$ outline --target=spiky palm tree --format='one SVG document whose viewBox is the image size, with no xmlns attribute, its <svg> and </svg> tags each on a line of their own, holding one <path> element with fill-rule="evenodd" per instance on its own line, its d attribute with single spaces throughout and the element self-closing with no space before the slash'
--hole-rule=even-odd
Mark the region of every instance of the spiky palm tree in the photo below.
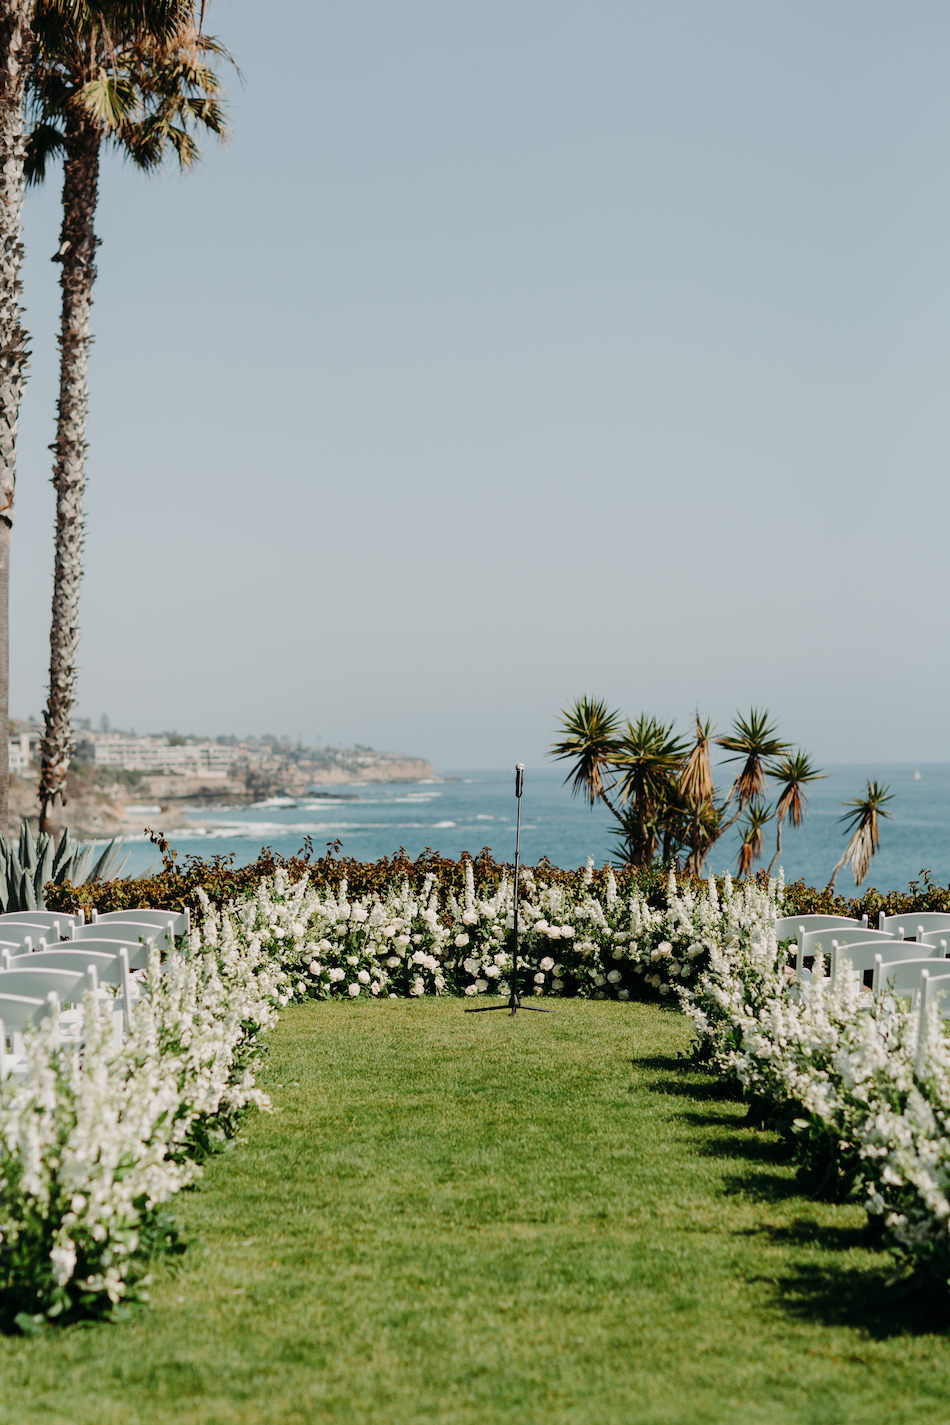
<svg viewBox="0 0 950 1425">
<path fill-rule="evenodd" d="M 710 814 L 715 812 L 714 821 L 718 827 L 719 814 L 715 804 L 715 790 L 710 761 L 710 747 L 714 728 L 710 719 L 702 720 L 697 710 L 695 716 L 695 728 L 694 741 L 679 779 L 680 792 L 691 812 L 689 835 L 690 850 L 685 869 L 701 876 L 704 862 L 715 836 L 710 840 Z"/>
<path fill-rule="evenodd" d="M 102 146 L 115 147 L 141 169 L 153 170 L 170 154 L 185 168 L 198 157 L 194 128 L 222 137 L 226 131 L 218 77 L 209 62 L 226 53 L 216 41 L 202 33 L 195 0 L 141 0 L 121 4 L 76 0 L 70 9 L 38 9 L 35 20 L 36 51 L 31 77 L 32 128 L 27 159 L 27 179 L 40 182 L 52 155 L 64 156 L 63 219 L 57 260 L 61 263 L 60 387 L 53 482 L 58 494 L 49 692 L 41 750 L 40 827 L 49 831 L 61 820 L 66 775 L 74 746 L 72 724 L 78 639 L 78 596 L 81 573 L 87 408 L 87 368 L 97 240 L 94 227 Z"/>
<path fill-rule="evenodd" d="M 724 806 L 728 806 L 734 799 L 737 803 L 736 812 L 729 821 L 723 824 L 723 831 L 733 824 L 752 800 L 761 800 L 765 791 L 768 764 L 785 755 L 791 750 L 791 744 L 781 740 L 767 710 L 752 708 L 747 718 L 736 716 L 731 734 L 715 739 L 715 743 L 731 754 L 723 760 L 727 762 L 741 761 L 742 766 L 725 800 Z"/>
<path fill-rule="evenodd" d="M 772 817 L 772 807 L 753 800 L 747 807 L 742 840 L 737 860 L 737 875 L 741 877 L 748 874 L 756 860 L 761 859 L 764 829 Z"/>
<path fill-rule="evenodd" d="M 886 783 L 868 780 L 866 797 L 853 799 L 841 804 L 855 809 L 845 813 L 838 821 L 848 822 L 848 830 L 854 829 L 844 853 L 835 867 L 826 890 L 833 890 L 838 872 L 850 861 L 856 886 L 860 886 L 866 877 L 872 857 L 879 848 L 879 818 L 889 818 L 891 814 L 884 809 L 884 804 L 893 798 Z"/>
<path fill-rule="evenodd" d="M 634 865 L 647 865 L 652 861 L 666 810 L 677 797 L 677 785 L 687 750 L 685 741 L 674 736 L 674 723 L 665 724 L 654 716 L 641 715 L 636 724 L 628 721 L 614 760 L 621 774 L 618 792 L 624 804 L 624 813 L 627 861 Z"/>
<path fill-rule="evenodd" d="M 32 42 L 31 26 L 35 0 L 0 0 L 0 732 L 0 834 L 6 835 L 8 828 L 9 773 L 6 746 L 9 710 L 9 569 L 11 532 L 13 527 L 18 419 L 28 362 L 27 333 L 22 323 L 20 266 L 23 254 L 21 220 L 25 180 L 24 165 L 26 145 L 24 122 L 27 71 Z"/>
<path fill-rule="evenodd" d="M 584 794 L 592 808 L 598 799 L 615 811 L 608 794 L 616 784 L 611 772 L 614 757 L 620 746 L 620 714 L 609 711 L 605 701 L 582 697 L 562 714 L 561 739 L 553 745 L 551 755 L 557 760 L 567 760 L 573 764 L 564 783 L 571 781 L 573 794 Z"/>
<path fill-rule="evenodd" d="M 810 757 L 800 749 L 795 753 L 786 755 L 768 769 L 769 778 L 780 788 L 775 814 L 777 823 L 776 850 L 768 869 L 770 875 L 781 853 L 783 825 L 787 817 L 793 827 L 801 827 L 806 808 L 804 788 L 811 783 L 824 777 L 820 770 L 813 766 Z"/>
</svg>

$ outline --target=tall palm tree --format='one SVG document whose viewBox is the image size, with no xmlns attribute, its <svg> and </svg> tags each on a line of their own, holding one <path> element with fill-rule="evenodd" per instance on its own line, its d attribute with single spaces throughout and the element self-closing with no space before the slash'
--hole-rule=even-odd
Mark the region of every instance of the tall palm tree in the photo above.
<svg viewBox="0 0 950 1425">
<path fill-rule="evenodd" d="M 20 267 L 23 253 L 21 219 L 25 179 L 24 168 L 25 149 L 24 118 L 28 64 L 32 43 L 31 26 L 35 0 L 0 0 L 0 834 L 7 835 L 9 808 L 9 775 L 7 749 L 9 706 L 9 577 L 10 539 L 13 524 L 18 420 L 29 353 L 26 346 L 28 335 L 22 323 Z"/>
<path fill-rule="evenodd" d="M 764 827 L 772 818 L 772 808 L 758 801 L 752 801 L 747 807 L 743 836 L 737 860 L 737 876 L 747 875 L 755 861 L 761 859 Z"/>
<path fill-rule="evenodd" d="M 769 778 L 781 788 L 776 807 L 777 834 L 775 852 L 767 871 L 770 875 L 781 853 L 783 824 L 787 817 L 793 827 L 801 827 L 806 808 L 805 786 L 825 775 L 812 765 L 810 757 L 799 749 L 795 754 L 788 753 L 775 764 L 769 767 Z"/>
<path fill-rule="evenodd" d="M 714 729 L 711 720 L 701 720 L 697 710 L 695 714 L 695 729 L 694 742 L 680 776 L 679 785 L 680 791 L 691 812 L 689 839 L 690 852 L 685 869 L 701 876 L 704 862 L 715 836 L 710 840 L 709 815 L 715 812 L 715 822 L 718 826 L 718 809 L 715 805 L 715 790 L 710 761 L 710 746 Z"/>
<path fill-rule="evenodd" d="M 855 808 L 851 813 L 847 812 L 838 820 L 848 822 L 848 830 L 854 829 L 844 853 L 835 867 L 826 890 L 833 890 L 839 870 L 850 861 L 856 886 L 860 886 L 866 877 L 872 857 L 879 848 L 879 818 L 889 818 L 891 813 L 884 809 L 884 804 L 893 798 L 887 785 L 868 780 L 866 798 L 859 797 L 841 804 Z"/>
<path fill-rule="evenodd" d="M 654 859 L 658 832 L 662 829 L 664 814 L 677 797 L 677 787 L 688 745 L 673 733 L 674 723 L 665 724 L 655 717 L 640 716 L 636 724 L 628 721 L 614 764 L 623 772 L 618 790 L 625 805 L 624 827 L 627 860 L 634 865 L 647 865 Z"/>
<path fill-rule="evenodd" d="M 612 775 L 613 759 L 620 747 L 620 713 L 609 711 L 606 702 L 583 697 L 575 702 L 562 716 L 560 740 L 553 745 L 551 755 L 557 760 L 567 760 L 573 763 L 564 782 L 571 781 L 573 794 L 584 794 L 592 808 L 598 799 L 615 811 L 608 794 L 615 784 Z"/>
<path fill-rule="evenodd" d="M 53 482 L 57 493 L 56 551 L 51 636 L 50 683 L 41 750 L 40 828 L 51 831 L 61 819 L 67 772 L 73 749 L 79 582 L 81 575 L 87 410 L 87 366 L 91 335 L 90 322 L 97 242 L 94 227 L 102 146 L 117 148 L 139 168 L 153 171 L 171 154 L 184 169 L 197 159 L 196 127 L 223 138 L 226 130 L 218 77 L 209 62 L 226 53 L 216 40 L 202 33 L 194 0 L 137 0 L 116 5 L 107 0 L 75 0 L 71 10 L 38 10 L 35 21 L 36 51 L 31 77 L 32 128 L 27 159 L 28 181 L 41 182 L 51 156 L 64 158 L 62 239 L 55 259 L 61 263 L 60 387 Z"/>
<path fill-rule="evenodd" d="M 749 803 L 763 797 L 768 764 L 785 755 L 791 750 L 791 745 L 778 738 L 777 729 L 766 710 L 753 708 L 747 718 L 737 716 L 733 723 L 733 733 L 716 739 L 716 743 L 731 754 L 725 761 L 729 762 L 740 761 L 742 766 L 725 800 L 726 807 L 735 799 L 737 803 L 736 813 L 722 828 L 723 832 L 735 822 Z"/>
</svg>

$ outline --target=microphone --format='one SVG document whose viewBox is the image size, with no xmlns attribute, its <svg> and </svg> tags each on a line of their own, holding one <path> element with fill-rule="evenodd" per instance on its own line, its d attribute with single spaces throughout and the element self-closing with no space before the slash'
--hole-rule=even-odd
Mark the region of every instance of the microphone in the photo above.
<svg viewBox="0 0 950 1425">
<path fill-rule="evenodd" d="M 515 769 L 515 794 L 518 799 L 522 796 L 524 775 L 524 764 L 518 763 Z"/>
</svg>

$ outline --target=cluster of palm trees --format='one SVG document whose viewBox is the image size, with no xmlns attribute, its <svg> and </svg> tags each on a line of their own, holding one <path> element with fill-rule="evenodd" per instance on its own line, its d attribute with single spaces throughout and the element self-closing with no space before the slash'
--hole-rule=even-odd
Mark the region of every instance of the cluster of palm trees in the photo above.
<svg viewBox="0 0 950 1425">
<path fill-rule="evenodd" d="M 636 722 L 625 720 L 604 701 L 583 697 L 564 711 L 552 755 L 571 764 L 566 781 L 593 806 L 598 802 L 606 806 L 616 822 L 618 855 L 630 866 L 647 866 L 657 858 L 701 876 L 709 853 L 726 831 L 740 822 L 741 839 L 736 868 L 738 875 L 747 875 L 763 857 L 766 828 L 775 827 L 775 848 L 768 867 L 770 873 L 779 862 L 784 826 L 800 827 L 806 811 L 806 788 L 824 775 L 805 752 L 780 738 L 768 711 L 753 708 L 747 716 L 736 715 L 728 734 L 716 737 L 711 722 L 695 715 L 692 737 L 677 736 L 674 724 L 642 714 Z M 885 786 L 869 782 L 867 798 L 855 798 L 844 818 L 854 833 L 831 877 L 830 888 L 842 866 L 851 863 L 857 885 L 862 882 L 879 841 L 878 818 L 890 815 L 882 805 L 891 798 Z M 740 764 L 727 792 L 718 795 L 710 763 L 714 746 L 725 752 L 724 761 Z"/>
<path fill-rule="evenodd" d="M 203 32 L 204 4 L 197 0 L 0 0 L 0 718 L 5 726 L 8 715 L 8 601 L 10 533 L 13 524 L 17 422 L 29 352 L 20 306 L 21 216 L 25 183 L 41 183 L 55 159 L 63 162 L 62 229 L 55 260 L 61 267 L 60 380 L 53 473 L 57 510 L 49 692 L 41 752 L 40 829 L 53 831 L 62 819 L 66 773 L 72 756 L 88 401 L 87 374 L 97 244 L 94 228 L 101 153 L 112 147 L 142 170 L 156 170 L 169 158 L 186 168 L 198 158 L 197 132 L 224 137 L 227 129 L 215 63 L 230 56 L 217 40 Z M 6 833 L 8 814 L 7 758 L 0 756 L 0 832 Z"/>
</svg>

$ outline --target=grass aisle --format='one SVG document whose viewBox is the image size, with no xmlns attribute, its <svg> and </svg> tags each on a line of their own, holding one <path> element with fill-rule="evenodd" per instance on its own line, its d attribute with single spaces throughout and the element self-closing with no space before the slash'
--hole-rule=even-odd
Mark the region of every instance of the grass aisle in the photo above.
<svg viewBox="0 0 950 1425">
<path fill-rule="evenodd" d="M 464 1015 L 458 1000 L 309 1005 L 285 1011 L 266 1074 L 280 1113 L 250 1119 L 236 1153 L 211 1165 L 202 1190 L 179 1201 L 178 1219 L 202 1243 L 179 1275 L 159 1274 L 152 1310 L 125 1326 L 51 1332 L 41 1340 L 0 1339 L 0 1422 L 48 1425 L 246 1425 L 332 1421 L 385 1425 L 556 1422 L 572 1425 L 721 1425 L 837 1425 L 841 1422 L 947 1422 L 950 1418 L 950 1344 L 923 1308 L 903 1312 L 886 1291 L 886 1264 L 860 1245 L 861 1209 L 818 1205 L 799 1196 L 773 1136 L 739 1128 L 744 1110 L 674 1060 L 687 1038 L 682 1018 L 651 1006 L 562 1001 L 552 1015 Z"/>
</svg>

